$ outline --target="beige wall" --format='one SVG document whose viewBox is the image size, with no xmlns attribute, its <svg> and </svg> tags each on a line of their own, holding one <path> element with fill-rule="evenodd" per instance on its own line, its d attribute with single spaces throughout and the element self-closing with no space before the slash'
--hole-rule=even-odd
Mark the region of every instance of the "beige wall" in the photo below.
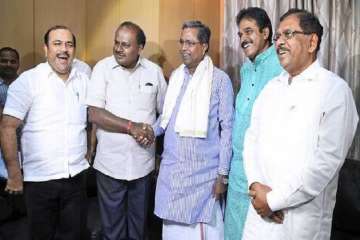
<svg viewBox="0 0 360 240">
<path fill-rule="evenodd" d="M 10 46 L 19 50 L 21 57 L 21 70 L 27 69 L 44 60 L 43 53 L 43 35 L 49 27 L 57 24 L 66 25 L 72 29 L 77 38 L 77 57 L 84 60 L 93 65 L 102 58 L 111 54 L 115 28 L 123 21 L 128 20 L 138 23 L 143 29 L 147 37 L 147 41 L 143 55 L 158 63 L 164 68 L 164 72 L 168 76 L 173 69 L 181 63 L 178 54 L 178 41 L 183 20 L 198 19 L 209 25 L 212 31 L 212 36 L 210 54 L 218 66 L 219 60 L 220 4 L 221 0 L 75 0 L 0 0 L 0 47 Z"/>
<path fill-rule="evenodd" d="M 0 3 L 0 48 L 8 46 L 14 48 L 18 50 L 21 56 L 21 70 L 29 68 L 33 66 L 34 60 L 34 26 L 33 22 L 34 18 L 33 9 L 33 0 L 1 0 Z"/>
</svg>

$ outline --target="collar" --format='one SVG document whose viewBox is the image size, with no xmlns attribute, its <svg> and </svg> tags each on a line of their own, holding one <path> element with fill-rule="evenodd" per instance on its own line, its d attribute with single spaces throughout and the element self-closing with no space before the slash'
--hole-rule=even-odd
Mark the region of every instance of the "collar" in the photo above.
<svg viewBox="0 0 360 240">
<path fill-rule="evenodd" d="M 292 78 L 292 83 L 294 82 L 306 80 L 308 81 L 312 81 L 317 79 L 317 77 L 316 77 L 319 72 L 318 69 L 322 67 L 321 66 L 318 60 L 316 59 L 311 65 L 307 67 L 304 71 L 297 75 Z M 285 71 L 280 74 L 281 77 L 279 79 L 280 81 L 285 83 L 288 84 L 288 80 L 290 76 L 286 71 Z"/>
<path fill-rule="evenodd" d="M 48 60 L 45 64 L 45 73 L 47 77 L 57 76 L 58 77 L 57 75 L 51 67 L 49 63 L 48 64 Z M 78 71 L 77 69 L 72 67 L 70 72 L 69 77 L 65 82 L 66 83 L 70 82 L 72 79 L 78 76 Z"/>
<path fill-rule="evenodd" d="M 138 67 L 143 66 L 141 67 L 146 67 L 144 60 L 144 58 L 140 56 L 139 57 L 137 62 L 134 68 L 130 69 L 125 68 L 118 64 L 114 56 L 115 55 L 112 55 L 111 60 L 111 65 L 112 69 L 118 68 L 118 67 L 122 69 L 123 70 L 132 72 L 136 70 Z"/>
<path fill-rule="evenodd" d="M 275 54 L 276 54 L 276 52 L 274 44 L 273 44 L 269 47 L 265 50 L 265 51 L 261 53 L 256 56 L 254 62 L 252 62 L 249 58 L 248 61 L 255 66 L 257 66 L 259 65 L 265 60 L 269 57 Z"/>
</svg>

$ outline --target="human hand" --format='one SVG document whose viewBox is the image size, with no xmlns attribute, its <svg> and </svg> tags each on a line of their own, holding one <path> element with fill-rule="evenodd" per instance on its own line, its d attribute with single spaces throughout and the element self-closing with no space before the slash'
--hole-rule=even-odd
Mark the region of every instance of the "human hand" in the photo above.
<svg viewBox="0 0 360 240">
<path fill-rule="evenodd" d="M 213 193 L 212 191 L 213 197 L 217 200 L 219 200 L 221 196 L 221 195 L 225 193 L 227 189 L 227 184 L 225 184 L 227 176 L 223 175 L 218 175 L 218 176 L 214 184 L 213 189 Z"/>
<path fill-rule="evenodd" d="M 152 145 L 155 140 L 155 138 L 154 133 L 152 128 L 149 124 L 143 123 L 137 123 L 133 122 L 129 132 L 130 134 L 140 145 L 144 147 L 148 147 Z"/>
<path fill-rule="evenodd" d="M 275 223 L 282 224 L 284 219 L 284 215 L 283 211 L 279 210 L 281 211 L 276 211 L 271 213 L 269 217 L 269 219 L 275 222 Z"/>
<path fill-rule="evenodd" d="M 5 188 L 5 192 L 9 193 L 10 194 L 15 194 L 13 195 L 22 194 L 23 192 L 23 182 L 21 174 L 20 176 L 13 177 L 9 176 L 7 180 L 7 183 Z"/>
<path fill-rule="evenodd" d="M 272 213 L 272 211 L 268 205 L 266 197 L 266 194 L 272 190 L 269 186 L 256 182 L 251 184 L 249 194 L 252 198 L 251 202 L 255 209 L 258 214 L 262 217 L 269 217 Z"/>
<path fill-rule="evenodd" d="M 86 153 L 85 158 L 88 162 L 91 166 L 93 162 L 93 158 L 95 157 L 95 148 L 88 148 Z"/>
</svg>

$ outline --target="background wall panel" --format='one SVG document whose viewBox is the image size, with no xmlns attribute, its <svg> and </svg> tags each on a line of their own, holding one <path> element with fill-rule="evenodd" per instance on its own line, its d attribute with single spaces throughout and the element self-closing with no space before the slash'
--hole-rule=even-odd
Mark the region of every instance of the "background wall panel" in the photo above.
<svg viewBox="0 0 360 240">
<path fill-rule="evenodd" d="M 219 44 L 220 0 L 207 1 L 209 0 L 174 0 L 170 1 L 166 0 L 160 0 L 160 27 L 159 39 L 164 58 L 162 63 L 165 75 L 168 77 L 173 69 L 177 67 L 181 62 L 178 51 L 179 47 L 178 42 L 180 37 L 182 22 L 189 20 L 199 20 L 209 26 L 212 32 L 210 44 L 210 55 L 217 66 L 219 62 Z"/>
<path fill-rule="evenodd" d="M 63 25 L 67 26 L 72 30 L 75 35 L 77 39 L 77 56 L 82 59 L 86 58 L 85 50 L 86 48 L 86 9 L 85 4 L 86 0 L 64 0 L 60 1 L 56 0 L 34 0 L 34 37 L 35 45 L 34 43 L 35 59 L 36 63 L 44 61 L 43 40 L 43 36 L 47 30 L 54 25 Z"/>
<path fill-rule="evenodd" d="M 180 35 L 182 23 L 186 20 L 197 19 L 210 26 L 212 33 L 210 52 L 215 64 L 219 64 L 220 0 L 109 0 L 64 0 L 60 1 L 54 0 L 0 0 L 0 27 L 2 31 L 0 38 L 0 47 L 11 46 L 18 49 L 22 57 L 21 69 L 26 69 L 44 61 L 43 44 L 43 35 L 48 28 L 56 24 L 67 25 L 72 29 L 77 38 L 77 57 L 87 62 L 92 66 L 99 60 L 112 54 L 112 48 L 115 30 L 120 23 L 127 20 L 135 22 L 143 28 L 147 37 L 147 41 L 143 55 L 149 58 L 163 67 L 165 75 L 169 76 L 172 70 L 180 64 L 181 60 L 178 53 L 178 42 Z"/>
<path fill-rule="evenodd" d="M 34 36 L 33 32 L 34 27 L 33 20 L 34 15 L 33 10 L 33 0 L 0 0 L 0 27 L 1 31 L 0 38 L 0 48 L 8 46 L 16 49 L 20 52 L 21 62 L 20 71 L 23 71 L 25 69 L 31 68 L 35 62 L 34 57 Z"/>
</svg>

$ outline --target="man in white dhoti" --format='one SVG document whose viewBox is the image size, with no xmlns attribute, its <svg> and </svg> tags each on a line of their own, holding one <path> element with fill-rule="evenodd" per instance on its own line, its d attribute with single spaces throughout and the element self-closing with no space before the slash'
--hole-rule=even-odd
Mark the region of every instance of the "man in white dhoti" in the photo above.
<svg viewBox="0 0 360 240">
<path fill-rule="evenodd" d="M 321 67 L 316 57 L 320 45 L 323 29 L 317 18 L 312 14 L 304 10 L 291 9 L 280 18 L 280 22 L 274 38 L 279 59 L 281 64 L 286 71 L 277 76 L 267 84 L 255 102 L 252 114 L 250 127 L 246 133 L 244 149 L 244 163 L 249 185 L 249 192 L 252 199 L 252 206 L 247 216 L 244 232 L 243 239 L 292 240 L 321 240 L 330 239 L 332 216 L 335 203 L 338 177 L 338 173 L 343 163 L 354 136 L 358 121 L 358 116 L 351 90 L 343 79 L 331 72 Z M 275 223 L 268 218 L 272 213 L 282 211 L 282 224 Z"/>
</svg>

